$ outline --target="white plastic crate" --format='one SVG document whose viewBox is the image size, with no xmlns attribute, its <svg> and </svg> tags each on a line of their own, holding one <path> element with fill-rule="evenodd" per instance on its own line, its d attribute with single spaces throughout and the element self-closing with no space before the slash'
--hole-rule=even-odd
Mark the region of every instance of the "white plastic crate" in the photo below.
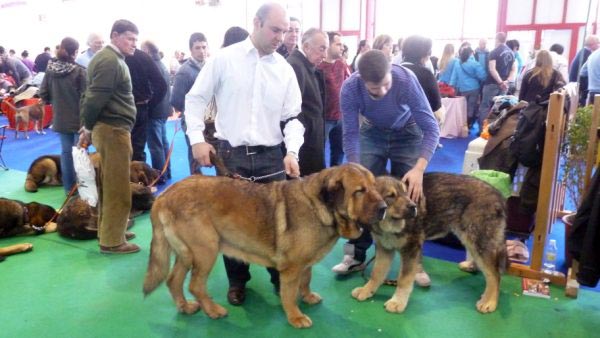
<svg viewBox="0 0 600 338">
<path fill-rule="evenodd" d="M 478 160 L 482 155 L 486 144 L 487 144 L 487 140 L 480 137 L 475 139 L 469 143 L 468 148 L 465 153 L 463 164 L 463 174 L 469 174 L 473 171 L 479 169 Z"/>
</svg>

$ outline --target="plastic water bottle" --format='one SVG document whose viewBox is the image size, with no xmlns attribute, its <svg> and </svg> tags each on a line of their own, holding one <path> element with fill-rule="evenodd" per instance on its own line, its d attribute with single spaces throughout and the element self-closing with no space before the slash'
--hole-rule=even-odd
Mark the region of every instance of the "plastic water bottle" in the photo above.
<svg viewBox="0 0 600 338">
<path fill-rule="evenodd" d="M 557 254 L 558 252 L 556 241 L 555 239 L 550 239 L 549 242 L 547 249 L 546 247 L 545 256 L 545 260 L 543 266 L 543 272 L 546 274 L 550 275 L 554 275 L 555 274 Z"/>
</svg>

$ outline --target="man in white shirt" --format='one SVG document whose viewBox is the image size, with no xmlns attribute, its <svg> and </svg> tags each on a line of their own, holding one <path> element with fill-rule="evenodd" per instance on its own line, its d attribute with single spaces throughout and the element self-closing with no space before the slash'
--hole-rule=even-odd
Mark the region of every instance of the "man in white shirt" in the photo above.
<svg viewBox="0 0 600 338">
<path fill-rule="evenodd" d="M 104 44 L 104 41 L 100 34 L 96 33 L 91 33 L 88 38 L 87 43 L 89 47 L 87 50 L 82 53 L 76 58 L 75 62 L 80 65 L 87 68 L 92 58 L 99 50 L 103 48 Z"/>
<path fill-rule="evenodd" d="M 282 44 L 284 33 L 288 31 L 289 22 L 284 8 L 277 4 L 267 4 L 260 7 L 253 21 L 254 29 L 250 37 L 243 41 L 225 48 L 204 66 L 185 99 L 187 130 L 194 157 L 202 166 L 211 166 L 209 152 L 216 152 L 212 145 L 206 142 L 203 135 L 205 110 L 214 95 L 218 109 L 215 122 L 218 153 L 229 170 L 244 177 L 264 177 L 259 183 L 285 179 L 285 174 L 294 177 L 299 177 L 298 153 L 303 141 L 304 125 L 297 119 L 301 106 L 301 95 L 294 71 L 281 55 L 273 52 Z M 248 264 L 223 256 L 229 281 L 228 301 L 233 305 L 241 305 L 245 299 L 245 285 L 251 278 Z M 272 283 L 279 289 L 279 275 L 276 270 L 269 268 Z M 284 157 L 280 148 L 283 141 L 288 152 Z"/>
</svg>

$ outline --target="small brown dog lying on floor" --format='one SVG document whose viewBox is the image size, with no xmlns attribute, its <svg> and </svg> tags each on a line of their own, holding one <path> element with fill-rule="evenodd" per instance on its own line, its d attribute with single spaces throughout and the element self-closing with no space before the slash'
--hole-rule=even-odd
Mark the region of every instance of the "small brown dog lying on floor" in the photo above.
<svg viewBox="0 0 600 338">
<path fill-rule="evenodd" d="M 145 295 L 151 293 L 166 279 L 171 294 L 180 312 L 191 314 L 201 309 L 211 318 L 219 318 L 227 315 L 227 310 L 214 302 L 207 292 L 206 285 L 208 276 L 220 252 L 231 257 L 277 269 L 280 273 L 281 287 L 280 291 L 281 301 L 289 323 L 296 328 L 311 327 L 312 320 L 299 310 L 297 303 L 298 292 L 306 304 L 315 304 L 321 301 L 321 297 L 310 289 L 311 267 L 324 257 L 336 243 L 339 237 L 356 238 L 360 235 L 360 226 L 378 221 L 383 218 L 386 206 L 375 188 L 375 179 L 368 170 L 358 164 L 346 164 L 324 170 L 301 179 L 260 184 L 223 177 L 193 175 L 167 188 L 155 201 L 151 213 L 153 232 L 148 268 L 143 289 Z M 183 292 L 183 284 L 187 273 L 191 269 L 192 273 L 189 289 L 197 301 L 187 302 Z M 171 269 L 170 255 L 173 250 L 176 255 L 175 265 Z"/>
<path fill-rule="evenodd" d="M 27 175 L 25 183 L 25 190 L 29 192 L 37 192 L 39 186 L 44 185 L 57 186 L 62 184 L 61 175 L 61 166 L 60 155 L 43 155 L 34 160 L 30 166 Z"/>
<path fill-rule="evenodd" d="M 21 107 L 17 107 L 11 103 L 7 100 L 4 102 L 15 111 L 15 138 L 18 139 L 18 133 L 20 128 L 24 132 L 26 139 L 29 139 L 28 131 L 29 129 L 29 120 L 32 120 L 34 123 L 34 129 L 36 133 L 41 134 L 45 134 L 43 126 L 43 122 L 45 113 L 44 108 L 44 103 L 41 99 L 35 104 Z"/>
<path fill-rule="evenodd" d="M 25 183 L 25 190 L 29 192 L 37 192 L 39 187 L 43 185 L 58 186 L 62 184 L 61 173 L 61 166 L 60 155 L 43 155 L 33 161 L 28 170 L 28 174 Z M 136 161 L 132 161 L 130 165 L 130 181 L 145 186 L 149 186 L 159 176 L 160 172 L 144 162 Z M 90 159 L 96 168 L 100 162 L 99 153 L 91 153 Z"/>
<path fill-rule="evenodd" d="M 153 168 L 145 162 L 137 161 L 131 161 L 130 168 L 130 182 L 138 183 L 144 186 L 150 186 L 159 176 L 161 172 Z"/>
<path fill-rule="evenodd" d="M 9 237 L 20 235 L 28 235 L 52 232 L 56 231 L 56 223 L 48 223 L 52 218 L 56 211 L 50 206 L 34 202 L 26 203 L 16 200 L 0 198 L 0 238 Z"/>
<path fill-rule="evenodd" d="M 376 246 L 375 264 L 369 281 L 362 287 L 352 290 L 352 296 L 361 302 L 373 296 L 388 274 L 395 252 L 399 252 L 402 259 L 395 294 L 385 304 L 386 311 L 402 313 L 405 309 L 411 293 L 418 263 L 422 253 L 423 242 L 427 239 L 433 239 L 445 236 L 451 231 L 458 237 L 472 256 L 484 275 L 487 287 L 475 307 L 482 313 L 493 312 L 497 306 L 499 292 L 500 276 L 505 267 L 507 260 L 504 231 L 506 224 L 505 201 L 499 192 L 487 183 L 470 176 L 439 173 L 425 173 L 423 180 L 424 196 L 417 207 L 408 197 L 406 187 L 401 181 L 391 177 L 377 177 L 377 189 L 388 205 L 387 215 L 384 220 L 370 227 Z"/>
<path fill-rule="evenodd" d="M 77 196 L 72 196 L 63 208 L 57 219 L 57 231 L 61 236 L 73 239 L 93 239 L 97 238 L 98 224 L 98 212 L 96 207 L 92 208 L 89 204 Z M 151 209 L 154 200 L 154 196 L 149 188 L 136 183 L 130 183 L 132 198 L 132 207 L 130 217 L 133 217 Z"/>
</svg>

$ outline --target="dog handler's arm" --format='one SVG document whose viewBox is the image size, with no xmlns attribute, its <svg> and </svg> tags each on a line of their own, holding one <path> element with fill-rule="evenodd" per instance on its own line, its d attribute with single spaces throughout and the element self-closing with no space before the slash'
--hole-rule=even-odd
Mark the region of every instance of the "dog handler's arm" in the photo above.
<svg viewBox="0 0 600 338">
<path fill-rule="evenodd" d="M 215 59 L 207 62 L 198 75 L 192 87 L 185 97 L 185 120 L 187 128 L 186 132 L 192 146 L 192 151 L 194 159 L 202 166 L 212 166 L 209 156 L 210 151 L 215 152 L 215 149 L 205 141 L 203 133 L 205 127 L 204 120 L 205 111 L 214 94 L 219 81 L 219 68 Z"/>
<path fill-rule="evenodd" d="M 428 164 L 428 162 L 425 158 L 421 157 L 417 160 L 416 165 L 410 170 L 405 174 L 401 181 L 408 185 L 408 193 L 410 198 L 416 203 L 418 203 L 423 193 L 423 189 L 422 185 L 423 181 L 423 175 Z"/>
</svg>

